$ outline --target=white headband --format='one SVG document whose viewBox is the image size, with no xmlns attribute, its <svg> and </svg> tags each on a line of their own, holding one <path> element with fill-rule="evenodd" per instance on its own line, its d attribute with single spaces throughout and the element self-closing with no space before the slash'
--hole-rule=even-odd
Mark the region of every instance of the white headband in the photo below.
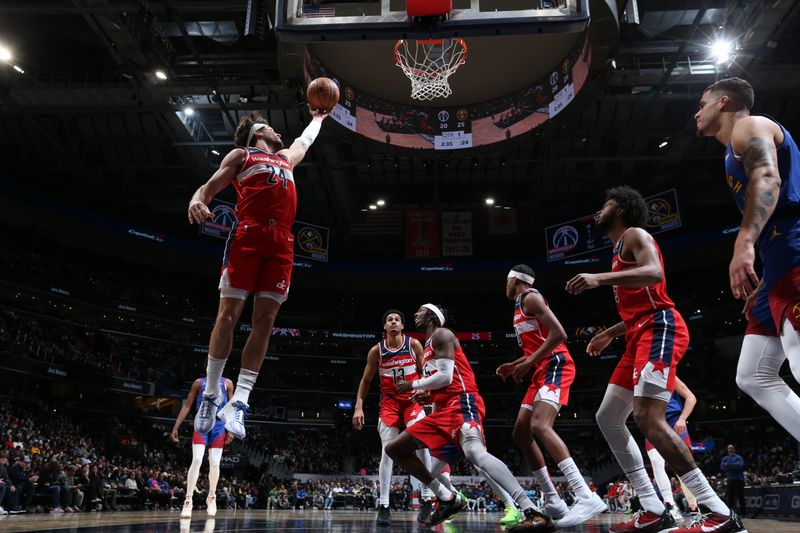
<svg viewBox="0 0 800 533">
<path fill-rule="evenodd" d="M 512 269 L 509 273 L 507 277 L 511 278 L 515 278 L 525 283 L 532 285 L 534 284 L 534 277 Z"/>
<path fill-rule="evenodd" d="M 435 305 L 430 303 L 426 303 L 420 307 L 425 308 L 433 312 L 440 322 L 440 326 L 443 326 L 445 323 L 445 319 L 444 315 L 440 309 Z"/>
<path fill-rule="evenodd" d="M 262 123 L 255 123 L 251 128 L 247 139 L 247 143 L 246 146 L 250 146 L 251 141 L 255 133 L 259 130 L 267 127 L 267 125 Z"/>
</svg>

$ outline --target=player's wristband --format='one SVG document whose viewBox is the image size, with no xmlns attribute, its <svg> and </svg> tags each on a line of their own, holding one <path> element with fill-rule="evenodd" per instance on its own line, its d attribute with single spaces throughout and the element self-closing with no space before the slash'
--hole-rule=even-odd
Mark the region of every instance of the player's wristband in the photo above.
<svg viewBox="0 0 800 533">
<path fill-rule="evenodd" d="M 319 133 L 321 129 L 321 121 L 317 120 L 312 120 L 311 122 L 305 129 L 301 135 L 297 140 L 307 149 L 312 145 Z"/>
</svg>

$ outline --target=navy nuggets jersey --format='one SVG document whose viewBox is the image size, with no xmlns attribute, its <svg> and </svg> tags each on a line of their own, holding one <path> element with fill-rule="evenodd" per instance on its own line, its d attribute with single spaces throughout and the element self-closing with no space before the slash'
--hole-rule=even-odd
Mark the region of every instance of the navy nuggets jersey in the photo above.
<svg viewBox="0 0 800 533">
<path fill-rule="evenodd" d="M 800 150 L 788 131 L 770 117 L 766 117 L 780 125 L 784 140 L 777 148 L 778 167 L 781 180 L 780 190 L 774 212 L 763 229 L 757 242 L 759 255 L 763 266 L 764 294 L 759 294 L 753 312 L 756 321 L 764 324 L 765 328 L 754 328 L 752 324 L 748 327 L 748 332 L 772 334 L 775 329 L 780 330 L 782 317 L 785 313 L 793 322 L 800 323 L 800 291 L 798 287 L 800 280 Z M 744 212 L 747 189 L 749 178 L 739 155 L 735 154 L 730 144 L 726 148 L 725 165 L 728 186 L 739 209 Z M 770 316 L 774 322 L 770 327 L 765 324 Z"/>
</svg>

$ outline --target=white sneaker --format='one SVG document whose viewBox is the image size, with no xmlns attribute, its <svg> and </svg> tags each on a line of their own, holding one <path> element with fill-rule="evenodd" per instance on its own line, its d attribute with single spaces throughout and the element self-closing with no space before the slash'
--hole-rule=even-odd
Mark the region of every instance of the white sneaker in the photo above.
<svg viewBox="0 0 800 533">
<path fill-rule="evenodd" d="M 244 422 L 248 416 L 248 405 L 240 401 L 229 402 L 221 409 L 217 413 L 217 417 L 224 422 L 226 431 L 233 434 L 237 439 L 244 439 L 246 434 Z"/>
<path fill-rule="evenodd" d="M 187 498 L 184 502 L 181 512 L 180 518 L 191 518 L 191 516 L 193 508 L 192 500 Z"/>
<path fill-rule="evenodd" d="M 0 508 L 0 516 L 7 515 L 8 513 L 1 505 Z"/>
<path fill-rule="evenodd" d="M 217 512 L 216 497 L 215 493 L 208 496 L 206 501 L 207 505 L 207 515 L 210 517 L 214 517 Z"/>
<path fill-rule="evenodd" d="M 204 435 L 210 432 L 216 420 L 217 408 L 218 408 L 217 397 L 214 395 L 207 395 L 204 393 L 201 397 L 201 402 L 195 417 L 194 420 L 194 431 L 199 434 Z"/>
<path fill-rule="evenodd" d="M 560 528 L 576 526 L 585 522 L 599 514 L 603 513 L 607 510 L 607 506 L 597 494 L 593 493 L 589 499 L 577 498 L 576 501 L 563 518 L 555 521 L 555 525 Z"/>
<path fill-rule="evenodd" d="M 684 518 L 683 515 L 677 506 L 672 506 L 670 512 L 675 521 L 676 525 L 682 524 L 684 522 Z"/>
<path fill-rule="evenodd" d="M 553 503 L 548 500 L 545 505 L 545 511 L 553 520 L 557 520 L 562 518 L 567 515 L 570 509 L 563 500 L 559 499 L 557 502 Z"/>
</svg>

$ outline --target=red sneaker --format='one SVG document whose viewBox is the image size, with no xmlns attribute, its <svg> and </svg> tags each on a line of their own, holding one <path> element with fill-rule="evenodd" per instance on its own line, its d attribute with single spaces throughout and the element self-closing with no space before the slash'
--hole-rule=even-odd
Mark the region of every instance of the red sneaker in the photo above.
<svg viewBox="0 0 800 533">
<path fill-rule="evenodd" d="M 655 533 L 676 530 L 676 525 L 674 519 L 667 509 L 661 515 L 657 515 L 648 511 L 637 511 L 631 520 L 613 525 L 609 527 L 609 531 L 613 533 Z"/>
<path fill-rule="evenodd" d="M 701 515 L 687 526 L 679 528 L 673 533 L 748 533 L 744 527 L 741 520 L 735 511 L 731 510 L 730 515 L 726 515 L 715 513 L 710 513 Z"/>
</svg>

